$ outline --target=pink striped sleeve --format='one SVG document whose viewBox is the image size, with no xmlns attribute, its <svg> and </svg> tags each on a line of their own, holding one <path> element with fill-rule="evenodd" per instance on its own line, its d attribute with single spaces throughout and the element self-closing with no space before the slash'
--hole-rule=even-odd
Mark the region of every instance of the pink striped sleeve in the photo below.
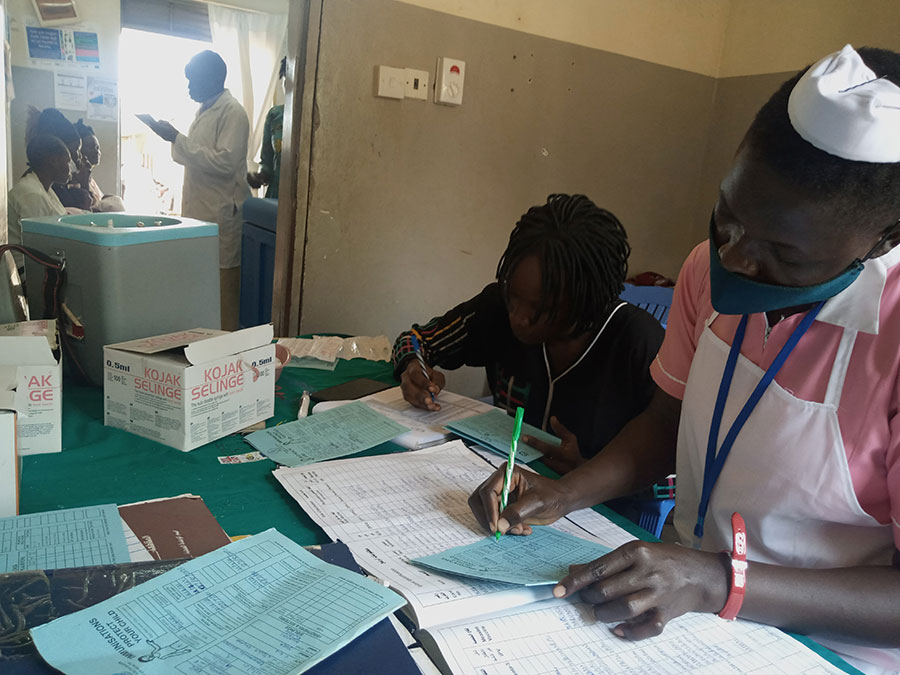
<svg viewBox="0 0 900 675">
<path fill-rule="evenodd" d="M 651 375 L 658 386 L 669 395 L 679 399 L 683 398 L 687 379 L 699 336 L 703 328 L 703 321 L 710 313 L 705 306 L 709 304 L 708 280 L 709 268 L 708 243 L 704 241 L 694 248 L 683 265 L 676 284 L 672 306 L 670 310 L 664 341 L 656 358 L 651 365 Z"/>
</svg>

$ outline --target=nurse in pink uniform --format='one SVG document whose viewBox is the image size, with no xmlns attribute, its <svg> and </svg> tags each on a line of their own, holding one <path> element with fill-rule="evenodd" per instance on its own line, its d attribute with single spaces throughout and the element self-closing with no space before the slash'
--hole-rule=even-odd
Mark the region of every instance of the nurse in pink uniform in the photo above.
<svg viewBox="0 0 900 675">
<path fill-rule="evenodd" d="M 711 216 L 710 238 L 692 251 L 680 273 L 663 346 L 650 371 L 658 388 L 648 409 L 626 426 L 601 454 L 558 481 L 515 471 L 511 506 L 497 513 L 503 472 L 494 473 L 470 498 L 470 505 L 485 527 L 522 535 L 571 511 L 625 495 L 677 470 L 676 527 L 681 545 L 632 542 L 587 565 L 576 567 L 553 591 L 559 598 L 580 592 L 602 621 L 616 623 L 614 633 L 628 640 L 659 635 L 669 620 L 690 611 L 714 612 L 727 619 L 738 616 L 812 636 L 867 673 L 900 673 L 900 263 L 900 53 L 847 46 L 787 81 L 760 110 L 740 146 Z"/>
</svg>

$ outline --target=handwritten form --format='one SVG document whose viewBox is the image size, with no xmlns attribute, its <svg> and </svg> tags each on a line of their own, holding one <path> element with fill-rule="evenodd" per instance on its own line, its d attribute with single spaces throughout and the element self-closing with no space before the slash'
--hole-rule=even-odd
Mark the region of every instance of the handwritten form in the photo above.
<svg viewBox="0 0 900 675">
<path fill-rule="evenodd" d="M 587 563 L 604 555 L 613 549 L 548 527 L 535 526 L 530 536 L 504 536 L 497 540 L 489 537 L 465 546 L 452 548 L 437 554 L 413 559 L 412 563 L 447 573 L 471 578 L 531 586 L 536 585 L 555 584 L 568 574 L 569 565 Z"/>
<path fill-rule="evenodd" d="M 423 639 L 431 639 L 446 659 L 449 673 L 487 675 L 612 672 L 628 675 L 731 672 L 820 675 L 842 672 L 778 629 L 742 621 L 726 622 L 712 615 L 690 614 L 671 621 L 661 636 L 636 643 L 613 637 L 607 624 L 595 623 L 588 607 L 575 602 L 549 599 L 551 586 L 514 586 L 431 573 L 408 563 L 408 559 L 439 552 L 450 546 L 485 541 L 465 502 L 471 492 L 493 469 L 457 440 L 443 445 L 408 453 L 340 460 L 308 467 L 276 470 L 275 476 L 311 517 L 334 539 L 341 537 L 364 568 L 389 582 L 410 601 Z M 575 512 L 552 526 L 558 529 L 614 548 L 635 538 L 591 509 Z"/>
<path fill-rule="evenodd" d="M 0 572 L 10 572 L 26 570 L 51 569 L 129 562 L 131 558 L 122 521 L 114 504 L 51 511 L 10 517 L 0 519 Z"/>
<path fill-rule="evenodd" d="M 514 418 L 508 415 L 504 411 L 495 408 L 490 411 L 480 415 L 448 423 L 446 427 L 464 438 L 474 441 L 504 456 L 508 456 L 512 436 L 515 424 Z M 525 423 L 522 426 L 522 435 L 529 435 L 553 445 L 559 445 L 560 439 L 532 425 Z M 538 450 L 524 443 L 520 440 L 517 446 L 517 455 L 516 459 L 526 463 L 539 459 L 542 455 Z"/>
<path fill-rule="evenodd" d="M 420 635 L 427 646 L 434 642 L 452 675 L 509 675 L 536 675 L 550 673 L 615 673 L 619 675 L 676 675 L 691 673 L 710 675 L 722 673 L 753 673 L 761 675 L 829 675 L 843 672 L 797 641 L 774 628 L 745 621 L 724 621 L 710 614 L 689 614 L 671 621 L 659 637 L 633 642 L 612 635 L 609 625 L 595 621 L 589 605 L 561 600 L 549 600 L 527 607 L 506 612 L 502 615 L 461 622 Z"/>
<path fill-rule="evenodd" d="M 407 427 L 401 425 L 374 411 L 359 401 L 351 403 L 302 419 L 249 434 L 244 439 L 264 455 L 280 464 L 293 467 L 349 455 L 371 448 L 409 431 Z"/>
<path fill-rule="evenodd" d="M 364 397 L 361 401 L 373 409 L 396 422 L 410 428 L 410 432 L 395 439 L 396 444 L 415 449 L 446 439 L 451 433 L 444 427 L 447 423 L 480 414 L 495 409 L 489 404 L 444 390 L 438 395 L 437 400 L 441 407 L 440 411 L 429 411 L 414 407 L 404 399 L 400 387 L 396 387 Z"/>
<path fill-rule="evenodd" d="M 188 672 L 194 675 L 220 675 L 225 672 L 284 675 L 302 672 L 340 648 L 405 603 L 398 595 L 362 576 L 322 561 L 272 529 L 223 547 L 94 606 L 31 630 L 35 644 L 46 662 L 70 675 L 100 675 L 120 673 L 159 675 Z"/>
<path fill-rule="evenodd" d="M 490 581 L 477 581 L 439 573 L 410 564 L 408 560 L 483 540 L 486 536 L 466 504 L 469 494 L 494 471 L 491 466 L 457 440 L 442 445 L 407 453 L 339 460 L 313 466 L 275 470 L 274 475 L 301 506 L 332 539 L 345 542 L 360 565 L 374 575 L 387 581 L 408 599 L 418 625 L 422 627 L 519 606 L 551 596 L 550 586 L 516 586 Z M 559 521 L 550 527 L 614 547 L 634 538 L 593 511 L 585 509 Z"/>
</svg>

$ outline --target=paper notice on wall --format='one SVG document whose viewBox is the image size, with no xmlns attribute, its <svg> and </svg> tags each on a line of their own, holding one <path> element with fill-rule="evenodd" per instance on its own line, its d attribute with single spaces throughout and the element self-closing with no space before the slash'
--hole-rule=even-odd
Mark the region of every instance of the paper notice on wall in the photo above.
<svg viewBox="0 0 900 675">
<path fill-rule="evenodd" d="M 63 66 L 67 68 L 90 69 L 94 70 L 99 68 L 101 63 L 99 34 L 88 25 L 82 26 L 78 29 L 72 28 L 55 28 L 36 25 L 36 19 L 25 19 L 25 37 L 30 65 L 37 67 L 45 67 Z"/>
<path fill-rule="evenodd" d="M 87 109 L 87 88 L 86 77 L 82 75 L 63 74 L 58 72 L 55 75 L 55 107 L 61 109 L 83 111 Z"/>
<path fill-rule="evenodd" d="M 92 77 L 87 77 L 87 118 L 92 120 L 116 122 L 118 118 L 118 107 L 117 84 L 115 80 Z"/>
</svg>

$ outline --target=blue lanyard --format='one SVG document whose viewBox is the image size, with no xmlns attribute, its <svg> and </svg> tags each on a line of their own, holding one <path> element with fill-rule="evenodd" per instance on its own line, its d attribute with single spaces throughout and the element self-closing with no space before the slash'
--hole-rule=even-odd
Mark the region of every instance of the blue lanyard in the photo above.
<svg viewBox="0 0 900 675">
<path fill-rule="evenodd" d="M 703 536 L 705 519 L 712 491 L 724 466 L 726 460 L 739 433 L 764 393 L 796 345 L 815 319 L 824 304 L 824 300 L 815 305 L 800 322 L 756 386 L 732 424 L 718 452 L 716 448 L 725 405 L 746 329 L 749 315 L 743 315 L 738 325 L 728 357 L 718 392 L 710 427 L 705 463 L 702 490 L 694 533 L 698 542 Z"/>
</svg>

